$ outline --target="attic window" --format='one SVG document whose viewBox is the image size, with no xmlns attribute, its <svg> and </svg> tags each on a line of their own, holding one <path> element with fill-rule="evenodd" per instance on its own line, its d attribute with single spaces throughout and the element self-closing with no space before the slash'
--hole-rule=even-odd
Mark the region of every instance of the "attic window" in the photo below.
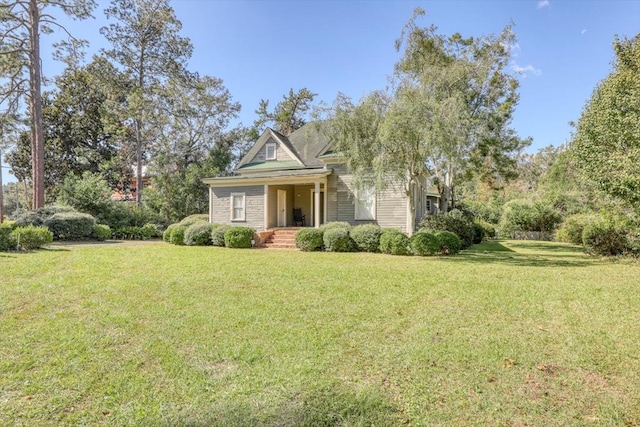
<svg viewBox="0 0 640 427">
<path fill-rule="evenodd" d="M 277 146 L 276 143 L 267 143 L 266 146 L 266 160 L 276 160 L 277 156 L 276 155 L 276 150 Z"/>
</svg>

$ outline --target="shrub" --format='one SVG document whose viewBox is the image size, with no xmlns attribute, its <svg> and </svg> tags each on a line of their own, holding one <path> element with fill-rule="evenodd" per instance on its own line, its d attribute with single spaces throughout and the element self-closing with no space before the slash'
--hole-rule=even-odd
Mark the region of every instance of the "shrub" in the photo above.
<svg viewBox="0 0 640 427">
<path fill-rule="evenodd" d="M 207 214 L 195 214 L 186 217 L 179 222 L 180 225 L 190 226 L 197 222 L 207 222 L 208 224 L 209 219 L 209 215 Z"/>
<path fill-rule="evenodd" d="M 211 234 L 212 236 L 212 229 L 211 224 L 203 221 L 195 222 L 186 229 L 184 237 L 184 241 L 187 246 L 208 246 L 212 245 Z"/>
<path fill-rule="evenodd" d="M 426 232 L 419 232 L 410 237 L 410 246 L 412 251 L 415 255 L 424 256 L 431 256 L 436 254 L 440 252 L 440 242 L 434 234 Z"/>
<path fill-rule="evenodd" d="M 561 216 L 551 207 L 545 204 L 538 202 L 532 203 L 526 200 L 513 200 L 506 203 L 503 212 L 500 223 L 501 235 L 508 236 L 513 236 L 515 232 L 539 232 L 545 234 L 550 234 L 561 221 Z"/>
<path fill-rule="evenodd" d="M 126 202 L 117 202 L 111 201 L 105 203 L 103 208 L 94 215 L 98 223 L 105 224 L 109 226 L 113 230 L 119 229 L 131 226 L 138 225 L 134 223 L 134 212 Z"/>
<path fill-rule="evenodd" d="M 155 237 L 158 237 L 158 230 L 156 225 L 152 224 L 146 224 L 143 226 L 127 226 L 116 229 L 113 233 L 113 238 L 123 240 L 148 240 Z"/>
<path fill-rule="evenodd" d="M 12 232 L 15 228 L 15 224 L 0 223 L 0 251 L 6 251 L 16 249 L 16 243 L 13 237 Z"/>
<path fill-rule="evenodd" d="M 40 226 L 44 225 L 49 218 L 58 213 L 78 212 L 75 209 L 69 206 L 63 206 L 53 205 L 25 212 L 16 217 L 16 221 L 15 222 L 16 226 L 20 226 L 24 227 L 29 225 Z"/>
<path fill-rule="evenodd" d="M 187 226 L 182 225 L 178 224 L 175 224 L 175 226 L 172 230 L 172 231 L 170 235 L 170 243 L 176 245 L 184 245 L 184 235 L 186 231 L 187 227 Z"/>
<path fill-rule="evenodd" d="M 424 217 L 421 223 L 421 230 L 428 232 L 445 231 L 449 231 L 454 233 L 459 236 L 463 249 L 467 248 L 473 244 L 475 234 L 473 218 L 469 215 L 465 215 L 461 210 L 454 209 L 446 213 L 438 213 Z"/>
<path fill-rule="evenodd" d="M 108 225 L 102 224 L 95 224 L 93 228 L 93 229 L 91 237 L 99 241 L 103 241 L 111 238 L 112 233 L 110 228 Z"/>
<path fill-rule="evenodd" d="M 382 229 L 378 225 L 372 224 L 364 224 L 352 228 L 349 233 L 350 236 L 353 240 L 358 250 L 364 252 L 379 252 L 380 242 L 380 237 L 382 233 Z"/>
<path fill-rule="evenodd" d="M 88 172 L 83 173 L 81 177 L 70 174 L 66 177 L 60 188 L 58 199 L 59 203 L 70 206 L 81 212 L 87 213 L 97 216 L 101 213 L 109 209 L 109 205 L 113 203 L 109 198 L 112 192 L 110 186 L 101 174 Z"/>
<path fill-rule="evenodd" d="M 153 238 L 160 237 L 161 235 L 160 231 L 157 225 L 152 223 L 145 223 L 141 228 L 141 232 L 144 238 L 144 240 L 152 239 Z"/>
<path fill-rule="evenodd" d="M 602 219 L 597 221 L 591 222 L 585 225 L 583 232 L 583 244 L 587 252 L 596 255 L 613 256 L 623 254 L 628 248 L 626 235 L 627 231 L 612 221 L 607 219 Z"/>
<path fill-rule="evenodd" d="M 349 252 L 355 250 L 355 244 L 349 235 L 349 232 L 342 227 L 334 227 L 324 230 L 323 231 L 323 242 L 326 251 L 333 252 Z"/>
<path fill-rule="evenodd" d="M 18 248 L 25 250 L 31 250 L 39 248 L 47 244 L 53 243 L 53 234 L 46 226 L 36 226 L 30 225 L 25 227 L 17 227 L 12 232 L 13 239 L 15 240 Z"/>
<path fill-rule="evenodd" d="M 66 212 L 55 214 L 45 221 L 45 225 L 53 234 L 54 239 L 59 240 L 81 240 L 90 238 L 93 232 L 93 228 L 96 223 L 95 218 L 89 214 L 76 212 Z"/>
<path fill-rule="evenodd" d="M 225 247 L 225 235 L 226 231 L 231 227 L 225 224 L 211 224 L 211 241 L 213 246 Z"/>
<path fill-rule="evenodd" d="M 173 231 L 178 225 L 179 224 L 170 224 L 165 230 L 162 237 L 165 242 L 170 243 L 171 241 L 171 235 Z"/>
<path fill-rule="evenodd" d="M 454 233 L 449 231 L 439 231 L 434 234 L 439 241 L 440 249 L 441 254 L 450 255 L 457 254 L 460 250 L 462 246 L 460 238 Z"/>
<path fill-rule="evenodd" d="M 484 231 L 484 238 L 486 239 L 490 239 L 495 238 L 496 234 L 496 231 L 495 226 L 488 222 L 481 219 L 477 219 L 473 221 L 482 227 Z"/>
<path fill-rule="evenodd" d="M 397 255 L 410 255 L 410 239 L 403 233 L 396 229 L 384 229 L 380 238 L 380 251 L 386 254 Z"/>
<path fill-rule="evenodd" d="M 314 228 L 303 228 L 296 233 L 295 239 L 296 247 L 304 251 L 319 251 L 323 250 L 324 246 L 323 235 L 324 234 L 323 230 Z"/>
<path fill-rule="evenodd" d="M 335 221 L 337 222 L 331 222 L 324 224 L 319 228 L 325 231 L 333 229 L 341 229 L 345 230 L 349 232 L 351 228 L 351 225 L 347 222 Z"/>
<path fill-rule="evenodd" d="M 556 239 L 557 241 L 579 245 L 583 245 L 583 232 L 586 225 L 599 219 L 597 215 L 578 214 L 567 217 L 565 220 L 560 226 L 556 234 Z"/>
<path fill-rule="evenodd" d="M 255 231 L 253 228 L 241 226 L 231 226 L 225 231 L 224 236 L 225 246 L 229 248 L 252 248 L 252 242 Z"/>
</svg>

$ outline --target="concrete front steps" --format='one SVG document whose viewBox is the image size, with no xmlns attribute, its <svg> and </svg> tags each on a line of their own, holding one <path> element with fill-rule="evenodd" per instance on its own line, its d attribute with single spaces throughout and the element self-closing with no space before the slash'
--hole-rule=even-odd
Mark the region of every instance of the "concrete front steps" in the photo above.
<svg viewBox="0 0 640 427">
<path fill-rule="evenodd" d="M 276 228 L 268 231 L 274 232 L 265 240 L 264 247 L 272 249 L 296 249 L 295 242 L 295 234 L 301 229 L 298 227 L 289 227 L 285 228 Z"/>
</svg>

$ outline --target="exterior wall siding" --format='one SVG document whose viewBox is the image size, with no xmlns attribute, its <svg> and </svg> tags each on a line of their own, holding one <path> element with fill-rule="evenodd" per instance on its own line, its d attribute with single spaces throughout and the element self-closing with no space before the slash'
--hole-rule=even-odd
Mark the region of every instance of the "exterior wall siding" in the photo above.
<svg viewBox="0 0 640 427">
<path fill-rule="evenodd" d="M 266 161 L 266 144 L 272 143 L 276 143 L 277 147 L 276 152 L 276 161 L 290 161 L 295 159 L 290 156 L 283 147 L 272 138 L 270 138 L 249 163 L 263 162 Z"/>
<path fill-rule="evenodd" d="M 212 222 L 226 224 L 248 226 L 258 230 L 264 230 L 264 185 L 248 186 L 218 187 L 212 188 Z M 245 221 L 231 221 L 230 202 L 230 193 L 245 193 Z"/>
<path fill-rule="evenodd" d="M 354 188 L 352 184 L 352 177 L 349 173 L 345 164 L 331 164 L 326 167 L 333 168 L 333 174 L 328 177 L 327 190 L 327 222 L 338 221 L 344 221 L 354 225 L 376 223 L 383 227 L 398 228 L 406 232 L 406 205 L 407 201 L 401 189 L 391 186 L 385 190 L 377 193 L 376 206 L 376 220 L 355 220 L 355 211 Z"/>
</svg>

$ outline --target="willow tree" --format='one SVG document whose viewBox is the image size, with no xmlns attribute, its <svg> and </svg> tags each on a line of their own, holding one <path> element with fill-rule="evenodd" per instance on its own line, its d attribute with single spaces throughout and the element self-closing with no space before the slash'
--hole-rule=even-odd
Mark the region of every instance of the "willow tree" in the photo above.
<svg viewBox="0 0 640 427">
<path fill-rule="evenodd" d="M 395 46 L 404 54 L 396 65 L 393 84 L 389 89 L 372 93 L 356 104 L 341 95 L 329 111 L 326 124 L 328 137 L 345 158 L 357 185 L 375 182 L 379 189 L 391 185 L 401 186 L 409 201 L 411 216 L 415 213 L 414 189 L 434 183 L 441 194 L 440 210 L 446 212 L 451 204 L 456 183 L 478 174 L 487 179 L 498 175 L 509 177 L 514 174 L 517 155 L 529 141 L 520 139 L 509 125 L 518 99 L 518 80 L 507 71 L 511 60 L 511 47 L 517 42 L 510 25 L 501 34 L 475 38 L 463 38 L 459 33 L 448 37 L 438 34 L 435 26 L 423 28 L 416 25 L 416 19 L 425 13 L 418 8 L 403 30 Z"/>
<path fill-rule="evenodd" d="M 113 47 L 105 52 L 133 79 L 129 97 L 129 113 L 133 124 L 135 136 L 136 170 L 136 201 L 140 206 L 142 194 L 142 168 L 146 152 L 155 138 L 152 118 L 155 113 L 154 99 L 170 79 L 179 78 L 186 74 L 186 62 L 191 56 L 193 48 L 190 39 L 180 36 L 182 26 L 168 0 L 112 0 L 111 5 L 105 11 L 107 18 L 113 22 L 102 28 L 101 32 Z"/>
<path fill-rule="evenodd" d="M 614 69 L 609 76 L 602 81 L 594 91 L 591 98 L 586 105 L 579 120 L 571 143 L 570 150 L 576 165 L 582 172 L 582 176 L 595 184 L 599 190 L 622 201 L 640 212 L 640 78 L 640 33 L 631 39 L 616 39 L 613 44 L 615 55 Z"/>
<path fill-rule="evenodd" d="M 40 33 L 51 33 L 56 28 L 62 29 L 70 38 L 58 47 L 76 48 L 78 43 L 56 19 L 50 10 L 56 8 L 71 17 L 81 19 L 89 16 L 95 4 L 93 0 L 7 0 L 0 5 L 0 73 L 2 84 L 0 91 L 0 105 L 15 104 L 21 98 L 26 96 L 28 103 L 28 111 L 31 124 L 31 146 L 32 156 L 33 208 L 44 207 L 45 199 L 44 170 L 44 135 L 42 121 L 42 77 L 40 43 Z"/>
</svg>

